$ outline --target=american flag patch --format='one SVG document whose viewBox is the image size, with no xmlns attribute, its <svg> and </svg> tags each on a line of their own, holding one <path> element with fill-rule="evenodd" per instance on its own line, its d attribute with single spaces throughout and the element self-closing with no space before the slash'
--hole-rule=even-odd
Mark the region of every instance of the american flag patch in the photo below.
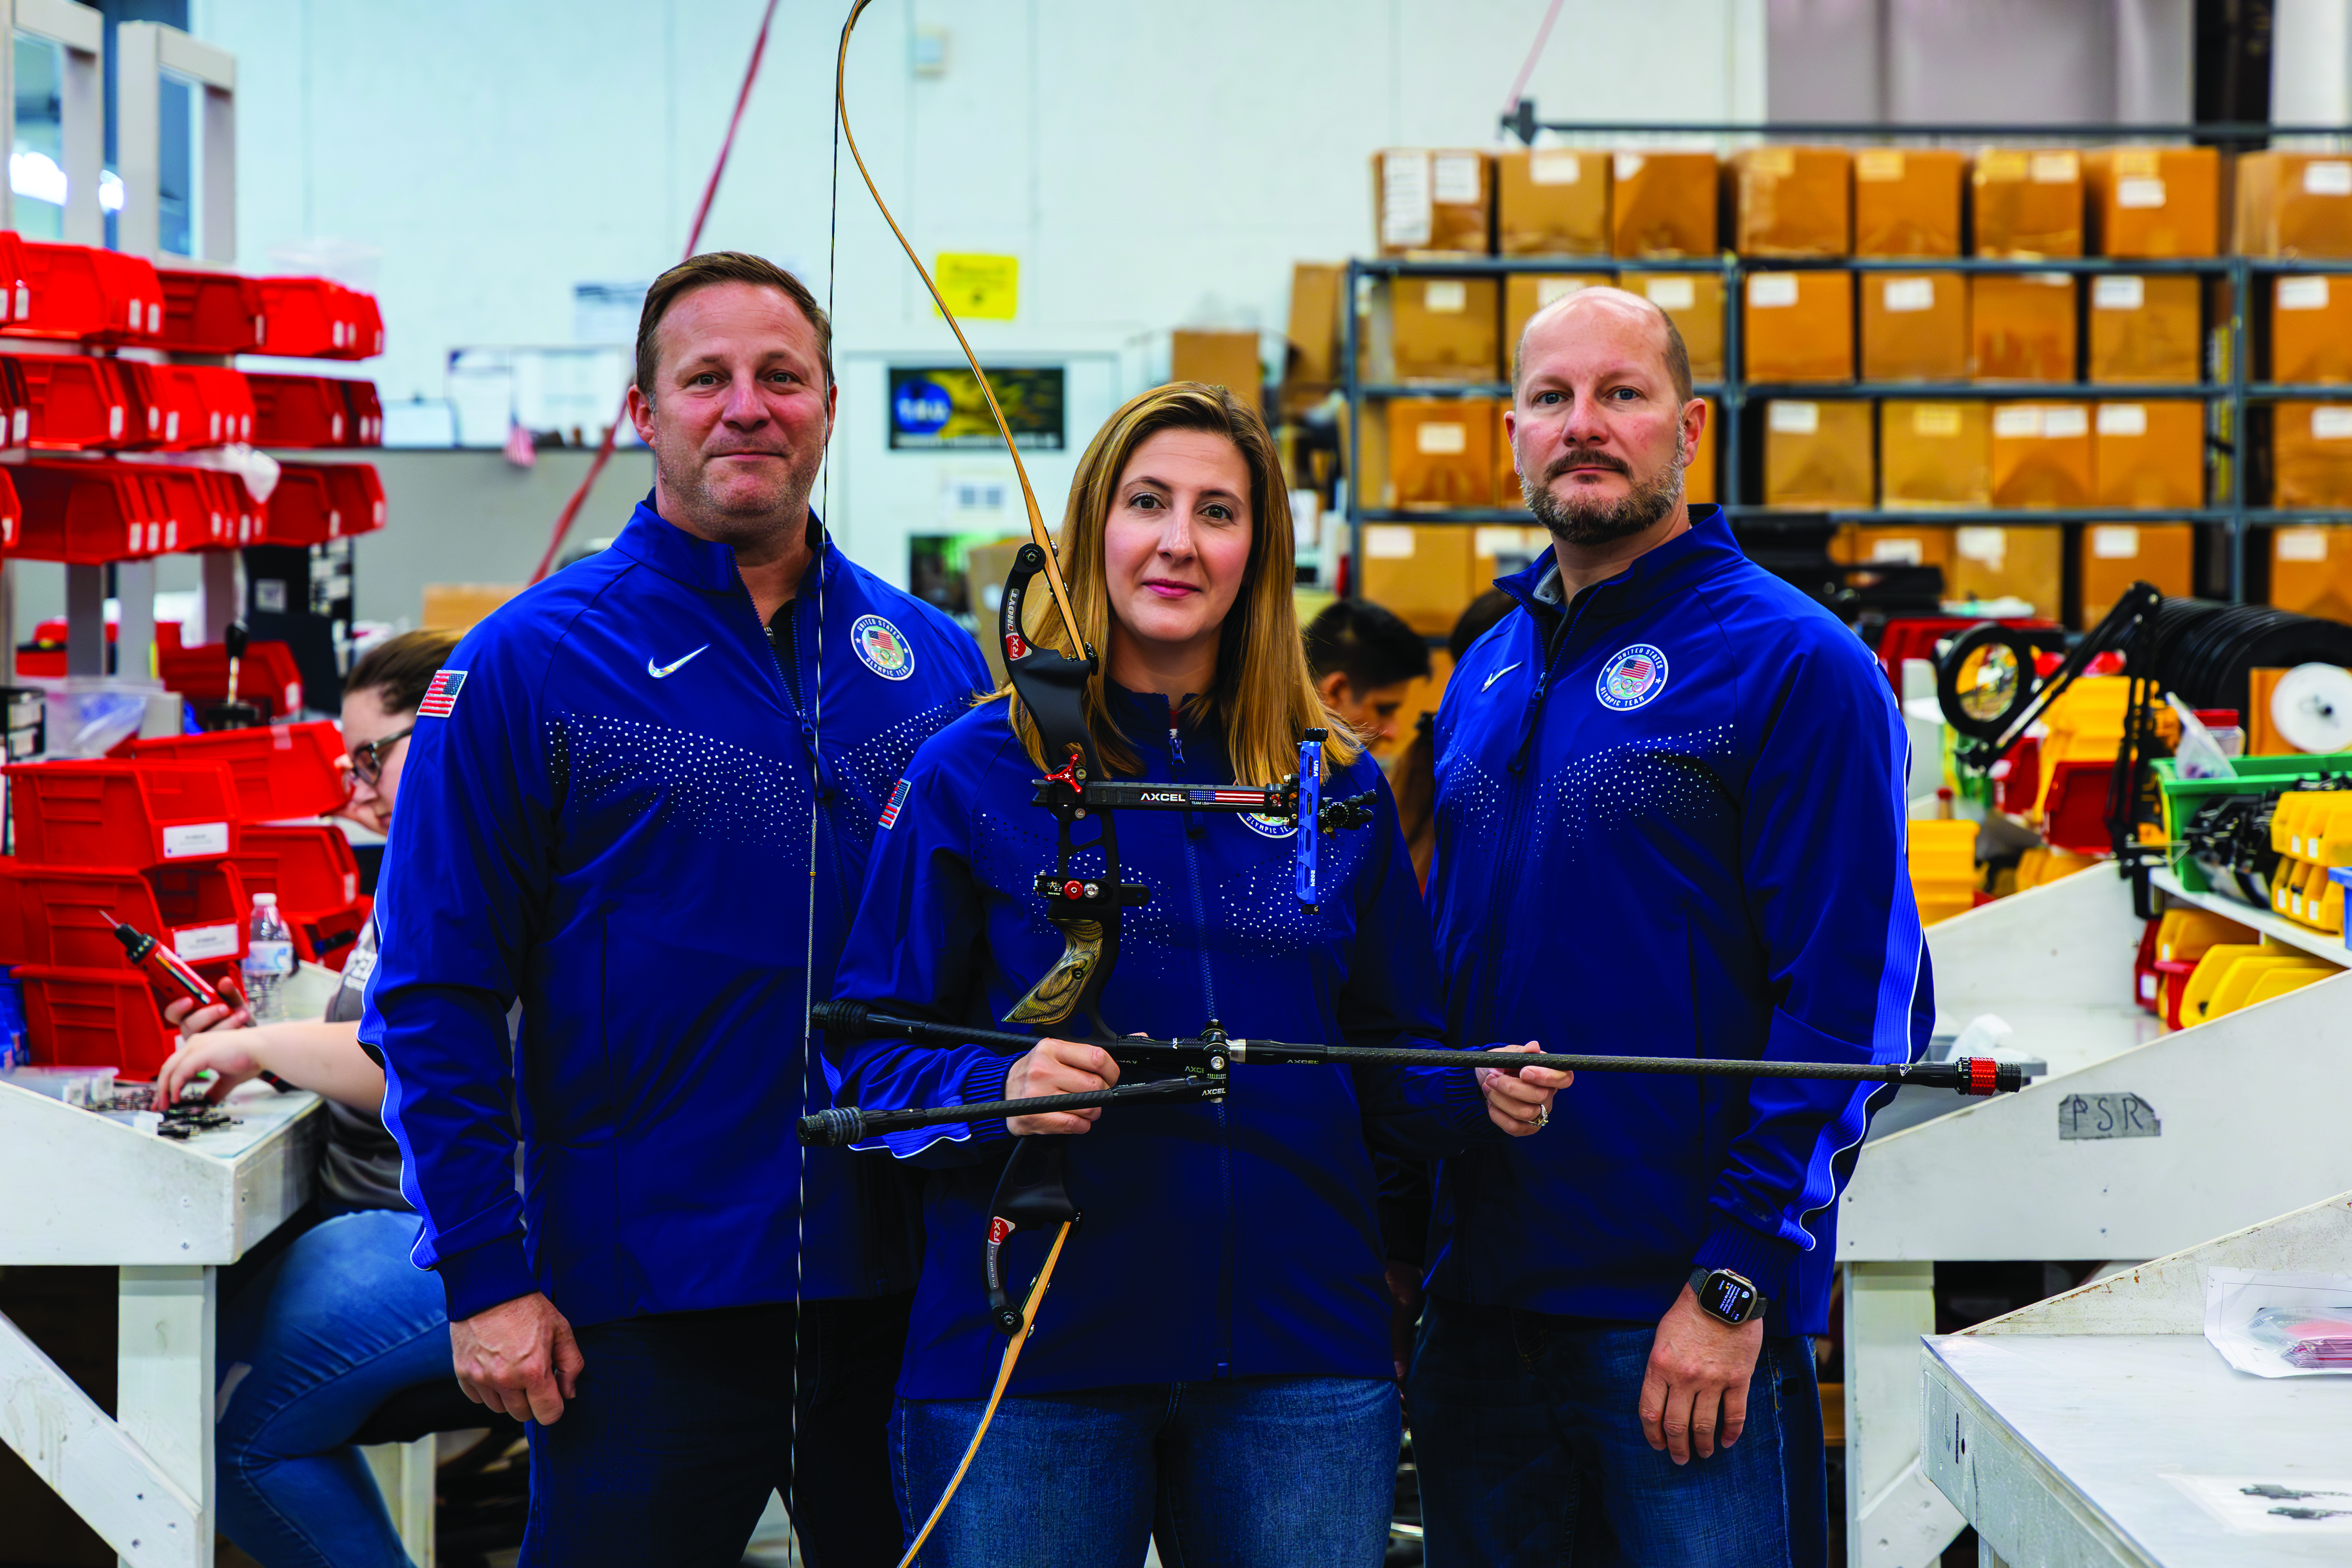
<svg viewBox="0 0 2352 1568">
<path fill-rule="evenodd" d="M 892 827 L 909 792 L 909 784 L 902 778 L 897 784 L 878 819 L 879 826 L 886 829 Z"/>
<path fill-rule="evenodd" d="M 416 710 L 420 718 L 445 719 L 450 717 L 467 675 L 465 670 L 444 668 L 435 675 Z"/>
</svg>

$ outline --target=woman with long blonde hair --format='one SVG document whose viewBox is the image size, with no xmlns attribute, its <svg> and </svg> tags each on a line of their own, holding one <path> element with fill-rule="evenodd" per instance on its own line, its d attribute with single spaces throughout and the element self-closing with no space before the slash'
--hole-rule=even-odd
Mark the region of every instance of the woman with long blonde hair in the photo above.
<svg viewBox="0 0 2352 1568">
<path fill-rule="evenodd" d="M 889 1134 L 877 1145 L 927 1169 L 924 1258 L 892 1430 L 900 1509 L 911 1527 L 926 1520 L 980 1426 L 1003 1342 L 991 1326 L 982 1281 L 990 1198 L 1014 1136 L 1068 1134 L 1068 1189 L 1082 1211 L 1001 1410 L 919 1561 L 975 1568 L 1131 1568 L 1155 1535 L 1163 1563 L 1377 1565 L 1385 1548 L 1399 1424 L 1370 1146 L 1428 1157 L 1541 1126 L 1561 1073 L 1301 1067 L 1236 1074 L 1223 1102 L 1092 1110 Z M 1081 635 L 1106 656 L 1084 699 L 1097 752 L 1114 775 L 1196 784 L 1270 784 L 1295 768 L 1302 731 L 1328 728 L 1326 794 L 1377 793 L 1373 827 L 1325 839 L 1320 903 L 1303 908 L 1291 893 L 1292 825 L 1233 815 L 1131 811 L 1119 822 L 1122 861 L 1151 900 L 1130 912 L 1103 1010 L 1121 1029 L 1189 1036 L 1214 1018 L 1235 1036 L 1368 1045 L 1433 1045 L 1442 1038 L 1426 920 L 1385 784 L 1316 696 L 1292 606 L 1293 532 L 1278 460 L 1261 417 L 1219 387 L 1177 383 L 1135 398 L 1111 416 L 1078 464 L 1060 553 Z M 984 704 L 919 751 L 886 817 L 836 984 L 839 995 L 929 1018 L 993 1027 L 1053 966 L 1063 949 L 1033 881 L 1053 861 L 1053 821 L 1032 803 L 1046 762 L 1017 700 Z M 972 1103 L 1105 1088 L 1120 1073 L 1097 1047 L 1046 1037 L 1024 1055 L 882 1039 L 826 1042 L 839 1102 L 877 1108 Z M 1043 1255 L 1017 1236 L 1009 1278 L 1026 1279 Z M 1046 623 L 1034 640 L 1063 648 L 1063 628 Z"/>
</svg>

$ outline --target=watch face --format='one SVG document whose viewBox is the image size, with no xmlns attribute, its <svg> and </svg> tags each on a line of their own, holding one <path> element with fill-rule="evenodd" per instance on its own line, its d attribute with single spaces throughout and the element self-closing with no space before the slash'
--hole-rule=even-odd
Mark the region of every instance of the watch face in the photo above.
<svg viewBox="0 0 2352 1568">
<path fill-rule="evenodd" d="M 1714 1315 L 1734 1324 L 1743 1323 L 1752 1311 L 1757 1294 L 1752 1287 L 1726 1273 L 1717 1272 L 1708 1276 L 1701 1294 L 1701 1305 Z"/>
</svg>

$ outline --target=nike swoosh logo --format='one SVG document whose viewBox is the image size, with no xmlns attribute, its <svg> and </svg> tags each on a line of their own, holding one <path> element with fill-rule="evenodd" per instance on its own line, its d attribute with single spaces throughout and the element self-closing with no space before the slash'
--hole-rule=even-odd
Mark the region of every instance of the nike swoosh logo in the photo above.
<svg viewBox="0 0 2352 1568">
<path fill-rule="evenodd" d="M 1518 668 L 1521 661 L 1516 661 L 1511 665 L 1506 666 L 1491 673 L 1481 687 L 1481 693 L 1491 688 L 1501 677 Z"/>
<path fill-rule="evenodd" d="M 646 666 L 646 674 L 656 679 L 667 678 L 707 649 L 711 645 L 706 644 L 666 666 L 657 666 L 649 657 Z"/>
</svg>

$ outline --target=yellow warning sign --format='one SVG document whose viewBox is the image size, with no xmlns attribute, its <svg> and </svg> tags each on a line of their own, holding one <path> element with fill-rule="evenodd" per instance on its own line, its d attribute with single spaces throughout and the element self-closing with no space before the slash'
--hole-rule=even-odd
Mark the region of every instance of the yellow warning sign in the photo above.
<svg viewBox="0 0 2352 1568">
<path fill-rule="evenodd" d="M 1009 321 L 1014 319 L 1017 308 L 1019 263 L 1017 256 L 978 253 L 940 253 L 935 258 L 933 274 L 940 292 L 951 310 L 960 318 Z"/>
</svg>

